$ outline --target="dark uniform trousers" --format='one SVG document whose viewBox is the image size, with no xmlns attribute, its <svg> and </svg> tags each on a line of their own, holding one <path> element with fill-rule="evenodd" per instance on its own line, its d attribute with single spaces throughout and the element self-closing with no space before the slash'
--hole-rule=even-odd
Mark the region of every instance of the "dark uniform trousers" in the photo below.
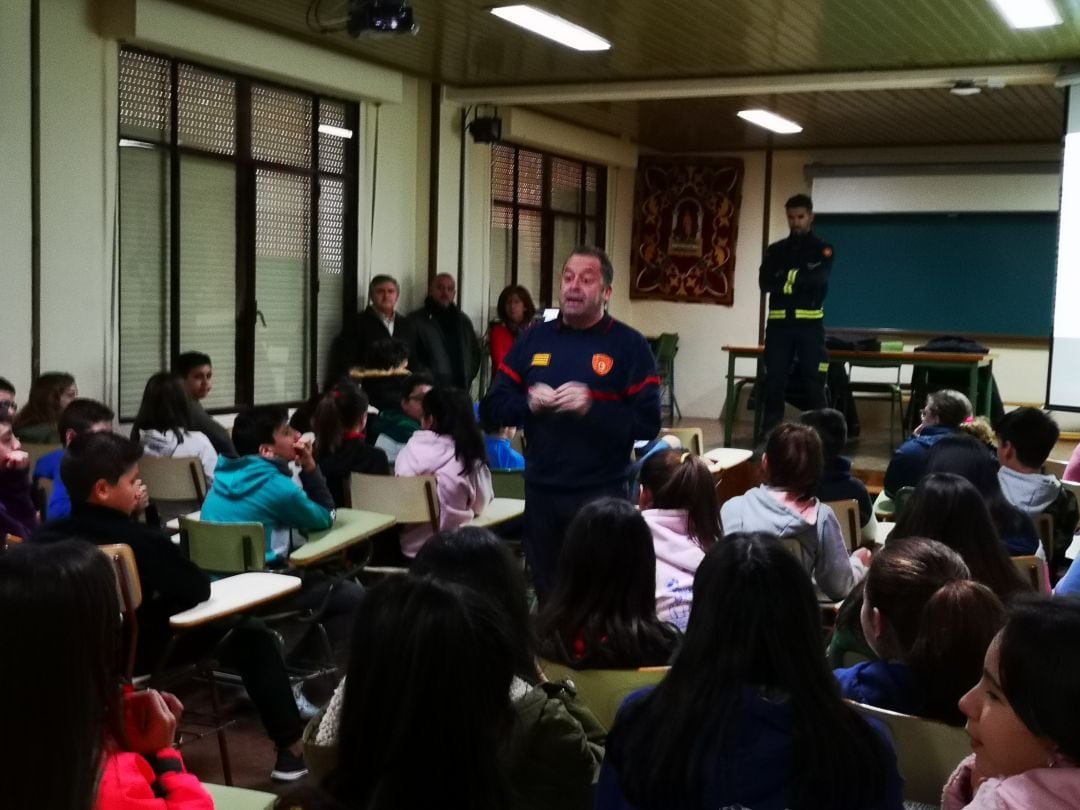
<svg viewBox="0 0 1080 810">
<path fill-rule="evenodd" d="M 768 320 L 765 339 L 764 358 L 766 369 L 766 388 L 763 419 L 763 430 L 765 435 L 782 420 L 785 406 L 785 393 L 792 363 L 796 363 L 795 378 L 800 381 L 806 394 L 808 410 L 827 407 L 822 370 L 822 364 L 827 362 L 823 319 L 802 319 L 790 317 Z"/>
</svg>

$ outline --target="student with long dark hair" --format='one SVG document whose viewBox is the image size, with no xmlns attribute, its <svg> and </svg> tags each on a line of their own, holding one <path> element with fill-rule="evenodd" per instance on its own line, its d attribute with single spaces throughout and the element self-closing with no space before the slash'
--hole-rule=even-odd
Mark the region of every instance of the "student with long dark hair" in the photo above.
<svg viewBox="0 0 1080 810">
<path fill-rule="evenodd" d="M 395 474 L 401 476 L 432 475 L 436 476 L 440 511 L 440 531 L 452 531 L 481 513 L 493 496 L 491 479 L 483 436 L 475 418 L 472 404 L 466 392 L 455 388 L 434 387 L 423 396 L 421 430 L 415 432 L 395 459 Z M 405 527 L 401 535 L 401 550 L 406 557 L 414 557 L 421 547 L 431 536 L 430 527 L 424 524 Z"/>
<path fill-rule="evenodd" d="M 560 558 L 556 588 L 544 603 L 536 623 L 542 657 L 580 669 L 627 669 L 668 664 L 679 638 L 676 629 L 657 618 L 655 595 L 655 558 L 651 533 L 644 519 L 628 501 L 614 498 L 602 498 L 582 506 L 568 528 Z"/>
<path fill-rule="evenodd" d="M 132 427 L 132 439 L 139 442 L 147 456 L 176 458 L 197 457 L 201 464 L 208 485 L 212 484 L 219 455 L 210 440 L 205 434 L 194 429 L 189 400 L 181 378 L 170 373 L 160 372 L 151 376 L 146 383 L 139 409 Z"/>
<path fill-rule="evenodd" d="M 1004 609 L 999 599 L 985 586 L 971 580 L 967 566 L 956 552 L 936 541 L 913 537 L 892 540 L 874 557 L 863 585 L 861 620 L 864 635 L 878 659 L 835 671 L 845 697 L 884 709 L 927 717 L 960 726 L 964 721 L 956 702 L 979 676 L 987 646 L 1004 623 Z"/>
<path fill-rule="evenodd" d="M 769 534 L 730 534 L 707 553 L 695 576 L 694 601 L 686 636 L 667 676 L 655 688 L 632 695 L 621 709 L 612 732 L 600 778 L 596 807 L 600 810 L 644 809 L 701 810 L 738 806 L 764 810 L 785 808 L 835 810 L 902 807 L 901 782 L 889 743 L 843 701 L 821 651 L 820 615 L 813 588 L 798 561 Z"/>
<path fill-rule="evenodd" d="M 942 810 L 991 810 L 1018 810 L 1080 807 L 1080 677 L 1080 600 L 1030 596 L 1011 607 L 1005 627 L 989 646 L 980 680 L 960 701 L 974 753 L 962 762 L 947 783 L 942 800 Z"/>
<path fill-rule="evenodd" d="M 0 624 L 0 641 L 7 661 L 24 663 L 0 668 L 0 710 L 13 733 L 6 734 L 0 765 L 0 782 L 4 787 L 4 807 L 10 810 L 128 810 L 151 807 L 212 810 L 213 802 L 195 777 L 185 772 L 180 754 L 171 747 L 181 706 L 173 696 L 151 690 L 122 694 L 120 688 L 121 629 L 116 577 L 110 560 L 90 543 L 69 540 L 44 546 L 22 544 L 0 552 L 0 605 L 12 620 Z"/>
<path fill-rule="evenodd" d="M 469 589 L 425 578 L 403 577 L 386 579 L 369 590 L 356 615 L 340 722 L 338 764 L 322 781 L 320 790 L 300 799 L 282 799 L 280 808 L 349 808 L 357 810 L 426 810 L 437 807 L 498 809 L 508 807 L 498 763 L 499 747 L 513 720 L 509 694 L 516 663 L 509 622 L 491 601 Z"/>
<path fill-rule="evenodd" d="M 536 307 L 528 290 L 523 285 L 515 284 L 504 288 L 498 297 L 496 310 L 499 320 L 492 324 L 488 336 L 490 350 L 492 375 L 505 358 L 517 337 L 532 325 L 536 314 Z"/>
<path fill-rule="evenodd" d="M 389 476 L 390 471 L 385 452 L 368 444 L 366 438 L 368 396 L 349 378 L 343 378 L 321 396 L 311 419 L 315 435 L 314 455 L 337 507 L 347 506 L 345 493 L 348 489 L 349 475 L 354 472 Z"/>
<path fill-rule="evenodd" d="M 78 396 L 78 390 L 75 379 L 71 374 L 63 372 L 46 372 L 34 379 L 31 385 L 26 404 L 16 413 L 12 423 L 14 432 L 20 440 L 26 443 L 60 443 L 61 439 L 57 427 L 59 416 L 66 406 Z"/>
<path fill-rule="evenodd" d="M 685 630 L 691 607 L 693 576 L 704 554 L 721 536 L 718 504 L 715 495 L 715 482 L 704 462 L 694 454 L 672 449 L 653 453 L 645 460 L 640 473 L 641 486 L 639 500 L 642 515 L 651 530 L 656 560 L 656 606 L 658 618 Z"/>
<path fill-rule="evenodd" d="M 922 479 L 900 515 L 890 536 L 890 540 L 906 537 L 922 537 L 939 541 L 958 553 L 966 564 L 974 580 L 987 586 L 1005 603 L 1015 594 L 1030 590 L 1017 572 L 1000 540 L 983 497 L 974 486 L 961 476 L 948 473 L 930 473 Z"/>
<path fill-rule="evenodd" d="M 1008 501 L 1002 492 L 998 476 L 1000 465 L 993 451 L 976 438 L 965 434 L 958 434 L 943 438 L 931 448 L 927 456 L 926 473 L 951 473 L 959 475 L 971 483 L 979 492 L 986 503 L 992 520 L 1000 538 L 1010 555 L 1033 555 L 1041 550 L 1040 540 L 1032 519 Z"/>
</svg>

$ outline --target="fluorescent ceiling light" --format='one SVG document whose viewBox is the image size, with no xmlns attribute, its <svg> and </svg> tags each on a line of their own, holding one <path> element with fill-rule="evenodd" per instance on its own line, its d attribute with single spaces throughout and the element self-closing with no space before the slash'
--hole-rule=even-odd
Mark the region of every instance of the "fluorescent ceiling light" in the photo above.
<svg viewBox="0 0 1080 810">
<path fill-rule="evenodd" d="M 1062 18 L 1055 5 L 1053 0 L 990 0 L 1011 27 L 1018 29 L 1044 27 L 1062 24 Z"/>
<path fill-rule="evenodd" d="M 754 124 L 781 134 L 791 134 L 801 132 L 803 128 L 799 125 L 791 121 L 766 110 L 758 109 L 738 111 L 737 116 Z"/>
<path fill-rule="evenodd" d="M 515 5 L 492 8 L 491 13 L 498 17 L 542 36 L 579 51 L 603 51 L 611 48 L 611 43 L 586 29 L 558 16 L 528 5 Z"/>
<path fill-rule="evenodd" d="M 320 133 L 345 139 L 351 139 L 353 136 L 353 131 L 349 129 L 327 124 L 320 124 L 318 130 Z"/>
<path fill-rule="evenodd" d="M 119 141 L 119 147 L 125 147 L 149 149 L 155 148 L 153 144 L 132 139 L 122 138 Z"/>
</svg>

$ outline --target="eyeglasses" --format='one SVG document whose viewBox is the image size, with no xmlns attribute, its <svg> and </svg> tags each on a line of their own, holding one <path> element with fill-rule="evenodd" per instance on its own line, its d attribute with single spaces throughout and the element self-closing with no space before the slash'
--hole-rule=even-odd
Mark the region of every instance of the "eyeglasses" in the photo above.
<svg viewBox="0 0 1080 810">
<path fill-rule="evenodd" d="M 13 400 L 2 400 L 0 403 L 0 410 L 17 411 L 17 403 Z"/>
</svg>

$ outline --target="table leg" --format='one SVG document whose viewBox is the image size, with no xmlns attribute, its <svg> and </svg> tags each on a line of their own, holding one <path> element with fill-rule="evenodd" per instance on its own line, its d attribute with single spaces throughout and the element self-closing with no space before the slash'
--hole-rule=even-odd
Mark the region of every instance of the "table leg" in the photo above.
<svg viewBox="0 0 1080 810">
<path fill-rule="evenodd" d="M 755 401 L 754 422 L 753 427 L 752 442 L 755 447 L 761 440 L 765 395 L 765 369 L 763 357 L 758 357 L 756 364 L 754 393 Z"/>
<path fill-rule="evenodd" d="M 989 360 L 985 366 L 980 366 L 979 371 L 982 378 L 979 395 L 981 401 L 980 405 L 981 411 L 989 420 L 992 415 L 993 385 L 992 360 Z"/>
<path fill-rule="evenodd" d="M 724 409 L 724 447 L 730 447 L 731 443 L 737 404 L 735 400 L 735 353 L 728 352 L 728 365 L 726 389 L 726 397 Z"/>
<path fill-rule="evenodd" d="M 975 415 L 989 416 L 984 412 L 981 409 L 982 402 L 979 390 L 979 368 L 978 364 L 972 364 L 969 369 L 969 375 L 968 396 L 973 408 Z"/>
</svg>

